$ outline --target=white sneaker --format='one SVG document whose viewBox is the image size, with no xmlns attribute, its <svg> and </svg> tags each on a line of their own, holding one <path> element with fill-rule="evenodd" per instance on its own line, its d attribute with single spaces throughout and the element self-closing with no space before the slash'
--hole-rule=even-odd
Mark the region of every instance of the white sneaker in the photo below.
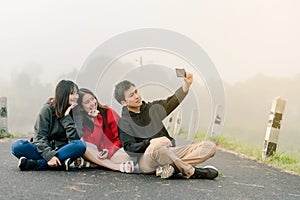
<svg viewBox="0 0 300 200">
<path fill-rule="evenodd" d="M 167 165 L 161 166 L 156 169 L 156 176 L 160 176 L 161 178 L 166 179 L 171 177 L 175 174 L 175 170 L 173 166 L 169 164 Z"/>
</svg>

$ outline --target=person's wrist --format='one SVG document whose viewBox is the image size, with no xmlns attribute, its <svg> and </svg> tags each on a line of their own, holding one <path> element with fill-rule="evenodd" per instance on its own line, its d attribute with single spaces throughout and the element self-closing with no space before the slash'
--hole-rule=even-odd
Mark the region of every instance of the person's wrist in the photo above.
<svg viewBox="0 0 300 200">
<path fill-rule="evenodd" d="M 182 86 L 183 91 L 186 93 L 190 90 L 189 89 L 190 85 L 186 83 Z"/>
</svg>

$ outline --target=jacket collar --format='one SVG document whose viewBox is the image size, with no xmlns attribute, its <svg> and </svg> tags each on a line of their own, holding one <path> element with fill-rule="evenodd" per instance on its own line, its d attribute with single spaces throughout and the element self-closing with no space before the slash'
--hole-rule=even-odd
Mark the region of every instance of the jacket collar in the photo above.
<svg viewBox="0 0 300 200">
<path fill-rule="evenodd" d="M 140 114 L 146 107 L 146 102 L 144 101 L 142 101 L 142 104 L 140 108 L 140 113 L 136 113 L 128 110 L 129 109 L 125 106 L 122 107 L 122 117 L 131 117 L 129 116 L 133 117 Z"/>
</svg>

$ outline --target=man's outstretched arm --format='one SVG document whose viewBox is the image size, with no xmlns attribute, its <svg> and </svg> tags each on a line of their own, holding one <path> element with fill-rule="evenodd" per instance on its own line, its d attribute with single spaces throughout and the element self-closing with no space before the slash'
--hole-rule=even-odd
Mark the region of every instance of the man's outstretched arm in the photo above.
<svg viewBox="0 0 300 200">
<path fill-rule="evenodd" d="M 190 73 L 186 73 L 186 77 L 184 78 L 184 82 L 183 86 L 177 89 L 173 95 L 168 97 L 168 98 L 162 100 L 158 100 L 154 101 L 151 103 L 152 105 L 157 104 L 162 105 L 164 109 L 166 112 L 164 116 L 160 116 L 162 117 L 161 119 L 165 118 L 168 115 L 181 103 L 187 94 L 191 85 L 193 81 L 193 75 Z"/>
</svg>

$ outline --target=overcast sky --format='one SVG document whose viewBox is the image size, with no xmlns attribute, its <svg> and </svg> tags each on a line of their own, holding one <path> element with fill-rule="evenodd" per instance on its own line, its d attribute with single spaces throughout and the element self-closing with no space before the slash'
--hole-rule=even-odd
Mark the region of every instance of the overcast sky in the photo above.
<svg viewBox="0 0 300 200">
<path fill-rule="evenodd" d="M 41 0 L 1 0 L 0 7 L 0 79 L 9 80 L 14 73 L 24 70 L 36 71 L 44 82 L 55 82 L 59 75 L 70 72 L 75 68 L 79 69 L 90 53 L 103 42 L 116 35 L 128 31 L 141 28 L 160 28 L 172 30 L 187 36 L 200 45 L 212 59 L 224 80 L 233 83 L 237 81 L 244 80 L 258 73 L 262 73 L 271 76 L 277 76 L 291 77 L 300 72 L 299 48 L 300 44 L 300 28 L 299 24 L 300 18 L 300 1 L 296 0 L 226 0 L 198 1 L 178 0 L 157 0 L 145 1 L 141 0 L 103 1 L 97 0 L 93 1 Z"/>
</svg>

